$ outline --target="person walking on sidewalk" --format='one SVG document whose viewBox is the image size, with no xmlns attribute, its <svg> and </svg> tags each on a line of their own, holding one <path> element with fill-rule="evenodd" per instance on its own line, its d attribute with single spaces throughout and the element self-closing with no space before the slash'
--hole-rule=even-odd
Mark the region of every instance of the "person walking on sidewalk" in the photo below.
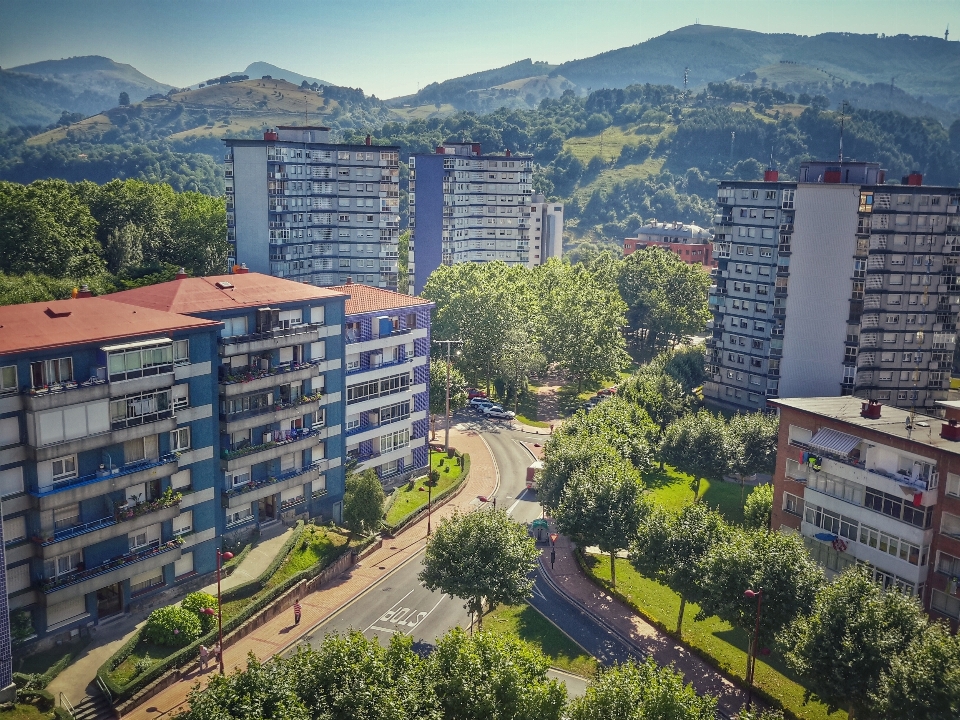
<svg viewBox="0 0 960 720">
<path fill-rule="evenodd" d="M 201 672 L 205 672 L 210 653 L 207 647 L 201 644 L 199 651 L 200 663 L 200 668 Z"/>
<path fill-rule="evenodd" d="M 299 625 L 301 620 L 302 608 L 299 599 L 297 599 L 293 607 L 294 611 L 295 625 Z"/>
</svg>

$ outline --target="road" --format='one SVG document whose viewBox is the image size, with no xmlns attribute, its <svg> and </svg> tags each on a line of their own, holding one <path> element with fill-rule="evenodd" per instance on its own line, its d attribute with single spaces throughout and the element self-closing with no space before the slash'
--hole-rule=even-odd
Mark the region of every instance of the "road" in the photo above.
<svg viewBox="0 0 960 720">
<path fill-rule="evenodd" d="M 396 631 L 412 636 L 415 643 L 432 646 L 438 638 L 456 626 L 469 627 L 470 620 L 462 600 L 424 589 L 417 578 L 422 566 L 422 553 L 378 583 L 312 631 L 305 640 L 312 645 L 318 645 L 327 633 L 359 629 L 369 638 L 378 638 L 384 645 Z M 527 523 L 541 516 L 541 509 L 535 493 L 525 488 L 525 470 L 533 460 L 529 451 L 521 445 L 521 441 L 542 442 L 544 438 L 515 430 L 504 424 L 480 419 L 469 410 L 455 416 L 455 421 L 461 429 L 479 431 L 491 449 L 500 475 L 498 489 L 494 495 L 498 508 L 506 508 L 509 515 L 518 522 Z M 564 628 L 579 644 L 605 664 L 626 659 L 629 654 L 625 646 L 595 621 L 567 603 L 538 573 L 531 603 L 557 625 Z M 548 675 L 564 682 L 571 697 L 585 693 L 586 679 L 552 669 Z"/>
</svg>

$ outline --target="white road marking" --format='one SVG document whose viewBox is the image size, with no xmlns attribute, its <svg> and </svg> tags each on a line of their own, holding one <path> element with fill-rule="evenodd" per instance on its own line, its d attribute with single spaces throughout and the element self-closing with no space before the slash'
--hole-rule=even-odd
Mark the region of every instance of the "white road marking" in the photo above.
<svg viewBox="0 0 960 720">
<path fill-rule="evenodd" d="M 412 593 L 413 593 L 415 589 L 412 589 L 407 593 L 389 608 L 388 612 L 382 616 L 377 618 L 374 622 L 375 623 L 381 620 L 388 619 L 387 615 L 392 611 L 407 597 Z M 373 623 L 364 630 L 365 633 L 368 630 L 373 628 Z"/>
<path fill-rule="evenodd" d="M 541 598 L 545 601 L 548 599 L 546 597 L 539 588 L 535 585 L 534 585 L 533 589 L 533 593 Z"/>
<path fill-rule="evenodd" d="M 367 630 L 373 630 L 387 633 L 392 634 L 399 632 L 396 628 L 389 629 L 380 627 L 375 625 L 371 625 Z"/>
<path fill-rule="evenodd" d="M 419 613 L 416 622 L 412 624 L 408 623 L 412 629 L 405 634 L 411 635 L 414 629 L 420 624 L 436 609 L 446 596 L 447 595 L 442 595 L 441 597 L 431 610 L 426 613 Z M 419 617 L 419 615 L 423 615 L 423 617 Z"/>
<path fill-rule="evenodd" d="M 507 511 L 507 515 L 512 515 L 514 510 L 519 504 L 527 493 L 527 489 L 524 489 L 517 497 L 516 501 L 511 506 Z"/>
</svg>

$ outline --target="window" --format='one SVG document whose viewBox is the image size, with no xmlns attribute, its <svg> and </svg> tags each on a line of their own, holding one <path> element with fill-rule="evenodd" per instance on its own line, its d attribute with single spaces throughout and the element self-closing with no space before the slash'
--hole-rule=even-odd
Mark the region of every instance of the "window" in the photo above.
<svg viewBox="0 0 960 720">
<path fill-rule="evenodd" d="M 77 476 L 76 454 L 53 460 L 51 464 L 52 466 L 52 475 L 54 482 L 66 480 Z"/>
<path fill-rule="evenodd" d="M 35 362 L 30 363 L 32 387 L 37 388 L 73 380 L 72 357 Z"/>
<path fill-rule="evenodd" d="M 173 367 L 173 344 L 170 340 L 156 344 L 136 347 L 111 350 L 107 348 L 108 371 L 111 382 L 142 377 L 172 371 Z"/>
<path fill-rule="evenodd" d="M 175 452 L 185 451 L 190 449 L 190 427 L 182 427 L 171 432 L 171 450 Z"/>
<path fill-rule="evenodd" d="M 172 522 L 172 530 L 174 537 L 192 532 L 192 510 L 181 510 L 180 515 L 174 518 Z"/>
<path fill-rule="evenodd" d="M 396 450 L 405 447 L 409 444 L 409 428 L 384 435 L 380 437 L 380 453 L 382 454 Z"/>
<path fill-rule="evenodd" d="M 947 474 L 946 493 L 960 498 L 960 475 L 949 473 Z"/>
<path fill-rule="evenodd" d="M 960 618 L 960 598 L 949 595 L 941 591 L 934 589 L 931 598 L 931 604 L 932 608 L 945 615 L 955 618 Z"/>
<path fill-rule="evenodd" d="M 176 411 L 189 407 L 189 386 L 186 382 L 182 384 L 174 385 L 172 389 L 172 399 L 173 409 Z"/>
<path fill-rule="evenodd" d="M 249 520 L 252 516 L 252 511 L 250 507 L 246 507 L 242 509 L 232 512 L 226 512 L 226 522 L 227 526 L 241 523 Z"/>
<path fill-rule="evenodd" d="M 23 466 L 17 466 L 0 471 L 0 497 L 4 497 L 21 493 L 24 491 L 23 471 Z"/>
<path fill-rule="evenodd" d="M 26 539 L 26 524 L 24 515 L 16 517 L 4 519 L 2 522 L 4 545 L 8 545 Z"/>
<path fill-rule="evenodd" d="M 958 558 L 943 552 L 939 552 L 937 557 L 936 570 L 947 575 L 956 576 L 960 576 L 960 558 Z"/>
<path fill-rule="evenodd" d="M 15 365 L 0 367 L 0 394 L 4 394 L 8 393 L 17 392 L 18 388 L 17 375 L 17 368 Z"/>
<path fill-rule="evenodd" d="M 115 429 L 133 426 L 164 419 L 171 416 L 171 390 L 128 395 L 110 402 L 110 416 L 111 426 Z"/>
<path fill-rule="evenodd" d="M 175 365 L 182 365 L 189 364 L 189 340 L 180 340 L 173 343 L 173 359 Z"/>
<path fill-rule="evenodd" d="M 82 561 L 81 551 L 77 551 L 68 554 L 62 555 L 56 558 L 48 560 L 44 563 L 44 573 L 46 579 L 52 579 L 75 572 Z"/>
</svg>

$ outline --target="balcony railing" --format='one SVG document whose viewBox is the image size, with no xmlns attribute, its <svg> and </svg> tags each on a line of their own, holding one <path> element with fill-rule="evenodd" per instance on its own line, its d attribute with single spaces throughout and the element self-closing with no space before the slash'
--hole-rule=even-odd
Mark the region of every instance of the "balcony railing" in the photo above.
<svg viewBox="0 0 960 720">
<path fill-rule="evenodd" d="M 848 466 L 891 480 L 899 484 L 925 491 L 930 488 L 930 479 L 921 476 L 916 478 L 910 475 L 888 471 L 877 468 L 867 468 L 864 461 L 855 461 L 850 458 L 815 447 L 807 443 L 796 440 L 792 440 L 788 443 L 792 446 L 807 450 L 817 455 Z M 934 471 L 931 476 L 935 478 L 938 474 Z"/>
<path fill-rule="evenodd" d="M 145 550 L 129 553 L 109 560 L 94 568 L 81 570 L 49 580 L 41 580 L 39 585 L 42 592 L 48 594 L 79 583 L 91 578 L 109 573 L 113 571 L 177 549 L 183 542 L 180 538 L 161 544 L 157 541 Z"/>
<path fill-rule="evenodd" d="M 299 363 L 291 363 L 287 365 L 280 365 L 270 369 L 254 371 L 250 370 L 228 375 L 221 381 L 222 384 L 229 385 L 246 383 L 263 378 L 292 372 L 305 369 L 319 364 L 325 362 L 325 358 L 318 358 L 320 359 L 304 361 Z"/>
<path fill-rule="evenodd" d="M 415 358 L 405 358 L 405 359 L 388 362 L 384 362 L 378 365 L 350 369 L 345 374 L 348 376 L 385 368 L 397 367 L 399 366 L 413 363 Z"/>
<path fill-rule="evenodd" d="M 41 387 L 25 387 L 22 392 L 31 396 L 39 397 L 47 395 L 61 393 L 93 386 L 105 384 L 107 381 L 105 376 L 107 368 L 103 368 L 104 376 L 102 379 L 98 376 L 91 377 L 87 380 L 80 382 L 72 381 L 68 381 L 61 383 L 57 383 Z"/>
<path fill-rule="evenodd" d="M 363 341 L 397 336 L 411 333 L 414 328 L 404 328 L 402 329 L 396 329 L 392 331 L 387 335 L 372 336 L 365 338 L 361 337 L 360 333 L 347 331 L 343 334 L 347 343 L 359 342 Z"/>
<path fill-rule="evenodd" d="M 244 419 L 261 415 L 269 414 L 293 407 L 307 404 L 318 401 L 322 398 L 324 392 L 320 391 L 309 395 L 305 395 L 293 401 L 281 402 L 274 402 L 258 408 L 235 413 L 219 413 L 220 420 L 227 422 L 236 422 Z"/>
<path fill-rule="evenodd" d="M 167 498 L 161 497 L 154 501 L 138 504 L 128 508 L 117 508 L 112 516 L 54 531 L 53 537 L 46 538 L 34 537 L 33 541 L 43 547 L 104 528 L 116 525 L 141 516 L 179 505 L 182 499 L 182 494 L 178 492 Z"/>
<path fill-rule="evenodd" d="M 149 459 L 128 463 L 112 470 L 105 470 L 92 474 L 74 477 L 54 482 L 52 486 L 45 489 L 31 492 L 34 497 L 43 497 L 91 483 L 99 482 L 107 478 L 113 478 L 120 477 L 167 464 L 174 461 L 179 457 L 179 453 L 174 452 L 161 456 L 156 459 Z"/>
<path fill-rule="evenodd" d="M 266 331 L 241 335 L 220 338 L 220 344 L 226 345 L 250 342 L 267 339 L 271 339 L 309 333 L 315 331 L 324 325 L 320 323 L 304 323 L 285 328 L 277 328 Z"/>
<path fill-rule="evenodd" d="M 299 468 L 295 468 L 258 482 L 253 481 L 227 491 L 223 494 L 228 498 L 239 496 L 268 486 L 280 483 L 295 477 L 302 476 L 318 468 L 323 460 L 318 460 Z"/>
<path fill-rule="evenodd" d="M 390 425 L 410 418 L 410 414 L 408 413 L 392 419 L 374 424 L 371 423 L 354 428 L 346 432 L 344 436 L 349 437 L 369 430 L 386 427 Z"/>
<path fill-rule="evenodd" d="M 222 460 L 231 460 L 275 447 L 295 442 L 315 436 L 320 434 L 322 428 L 310 428 L 312 429 L 292 430 L 282 433 L 278 432 L 274 434 L 275 437 L 280 436 L 281 439 L 277 439 L 270 442 L 257 445 L 253 445 L 232 451 L 224 450 L 222 454 Z"/>
</svg>

